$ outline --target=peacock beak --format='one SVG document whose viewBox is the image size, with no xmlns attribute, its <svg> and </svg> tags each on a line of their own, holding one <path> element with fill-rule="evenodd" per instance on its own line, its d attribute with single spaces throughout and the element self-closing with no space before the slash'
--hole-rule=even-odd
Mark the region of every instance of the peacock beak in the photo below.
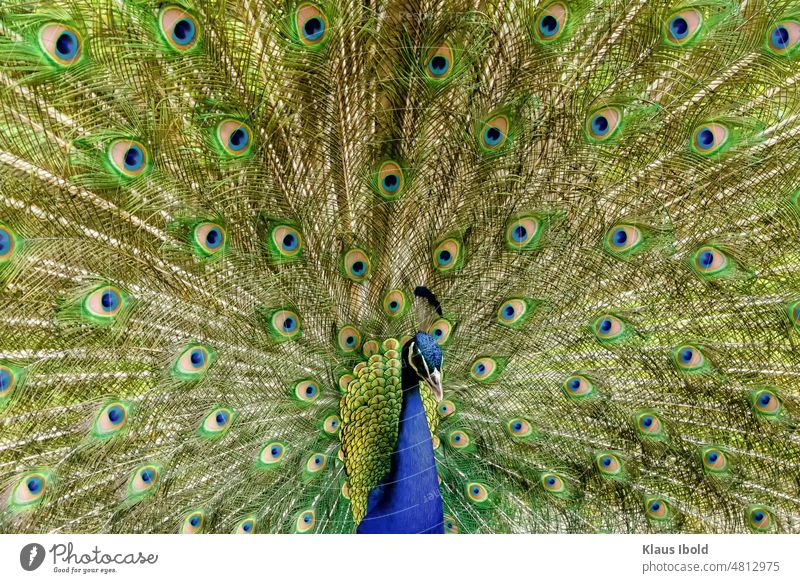
<svg viewBox="0 0 800 583">
<path fill-rule="evenodd" d="M 424 380 L 431 390 L 436 398 L 437 402 L 442 400 L 443 396 L 443 391 L 441 381 L 441 374 L 438 369 L 434 369 L 430 374 L 424 377 Z"/>
</svg>

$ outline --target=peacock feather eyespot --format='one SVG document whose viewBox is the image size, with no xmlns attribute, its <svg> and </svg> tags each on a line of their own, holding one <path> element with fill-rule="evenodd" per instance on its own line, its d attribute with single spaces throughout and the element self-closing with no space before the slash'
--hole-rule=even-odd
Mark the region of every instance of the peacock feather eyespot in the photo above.
<svg viewBox="0 0 800 583">
<path fill-rule="evenodd" d="M 182 534 L 197 534 L 202 533 L 205 522 L 205 514 L 203 510 L 198 510 L 192 512 L 186 516 L 182 524 L 180 532 Z"/>
<path fill-rule="evenodd" d="M 196 18 L 184 9 L 175 5 L 162 8 L 159 14 L 159 27 L 163 38 L 171 49 L 180 52 L 185 52 L 190 50 L 197 46 L 200 36 L 200 29 Z"/>
<path fill-rule="evenodd" d="M 608 140 L 618 133 L 623 119 L 623 111 L 620 107 L 614 106 L 609 106 L 594 111 L 587 116 L 585 128 L 586 134 L 591 141 L 598 142 L 602 142 Z"/>
<path fill-rule="evenodd" d="M 16 388 L 20 385 L 22 374 L 19 369 L 0 363 L 0 406 L 10 399 Z"/>
<path fill-rule="evenodd" d="M 635 226 L 626 224 L 618 224 L 611 227 L 607 233 L 604 242 L 604 248 L 610 253 L 618 257 L 627 257 L 637 252 L 642 247 L 645 238 L 642 230 Z"/>
<path fill-rule="evenodd" d="M 563 478 L 557 474 L 552 472 L 547 472 L 541 475 L 541 484 L 545 491 L 552 494 L 563 494 L 566 490 L 565 484 Z"/>
<path fill-rule="evenodd" d="M 691 261 L 691 265 L 693 269 L 698 275 L 707 279 L 712 279 L 719 278 L 729 273 L 733 267 L 733 263 L 724 252 L 710 245 L 703 245 L 693 255 Z"/>
<path fill-rule="evenodd" d="M 147 149 L 142 143 L 131 139 L 117 139 L 110 143 L 107 154 L 107 160 L 111 168 L 124 179 L 134 179 L 142 176 L 151 168 L 151 163 Z"/>
<path fill-rule="evenodd" d="M 401 166 L 395 161 L 390 160 L 382 163 L 375 178 L 377 185 L 377 190 L 381 197 L 387 200 L 393 200 L 397 198 L 402 194 L 405 184 L 405 175 Z"/>
<path fill-rule="evenodd" d="M 237 526 L 234 532 L 236 534 L 254 534 L 256 531 L 256 523 L 255 518 L 249 517 L 242 520 Z"/>
<path fill-rule="evenodd" d="M 525 215 L 511 219 L 507 224 L 505 232 L 505 237 L 506 245 L 510 250 L 525 251 L 529 251 L 535 249 L 538 245 L 542 232 L 542 226 L 540 220 L 532 215 Z"/>
<path fill-rule="evenodd" d="M 641 438 L 651 440 L 662 440 L 666 439 L 666 435 L 663 424 L 657 414 L 648 410 L 637 412 L 634 416 L 637 432 Z"/>
<path fill-rule="evenodd" d="M 448 400 L 444 400 L 439 403 L 438 408 L 438 413 L 440 417 L 445 418 L 453 414 L 456 410 L 456 406 L 452 401 Z"/>
<path fill-rule="evenodd" d="M 200 425 L 199 432 L 201 436 L 211 439 L 219 438 L 225 435 L 232 425 L 236 416 L 235 412 L 231 409 L 226 407 L 217 407 L 210 412 L 204 419 Z"/>
<path fill-rule="evenodd" d="M 463 449 L 467 448 L 470 444 L 470 437 L 465 431 L 461 430 L 453 430 L 448 435 L 448 443 L 452 448 L 457 449 Z"/>
<path fill-rule="evenodd" d="M 125 306 L 126 302 L 126 298 L 122 291 L 117 287 L 112 285 L 107 285 L 95 289 L 84 296 L 82 303 L 82 312 L 84 317 L 89 320 L 101 324 L 111 322 L 118 316 Z"/>
<path fill-rule="evenodd" d="M 286 453 L 286 443 L 275 441 L 266 444 L 260 450 L 258 458 L 259 466 L 267 468 L 276 466 L 277 465 L 284 460 Z"/>
<path fill-rule="evenodd" d="M 482 148 L 488 152 L 495 152 L 502 148 L 507 141 L 510 124 L 509 119 L 506 115 L 501 114 L 497 114 L 479 124 L 479 142 Z"/>
<path fill-rule="evenodd" d="M 341 420 L 338 415 L 330 415 L 324 419 L 323 424 L 323 429 L 326 434 L 334 436 L 338 434 L 341 426 Z"/>
<path fill-rule="evenodd" d="M 240 121 L 233 119 L 227 119 L 220 122 L 216 127 L 215 136 L 218 145 L 221 149 L 221 152 L 228 157 L 238 158 L 246 155 L 250 153 L 252 148 L 252 138 L 253 134 L 251 128 L 246 124 Z"/>
<path fill-rule="evenodd" d="M 566 396 L 572 399 L 579 399 L 588 397 L 594 394 L 596 389 L 593 383 L 589 379 L 584 376 L 575 374 L 567 378 L 564 382 L 562 386 L 563 391 Z"/>
<path fill-rule="evenodd" d="M 527 419 L 521 417 L 517 417 L 510 420 L 506 423 L 506 428 L 510 435 L 515 438 L 524 438 L 532 436 L 533 432 L 531 424 Z"/>
<path fill-rule="evenodd" d="M 544 43 L 549 43 L 559 38 L 564 32 L 567 23 L 568 13 L 567 5 L 561 2 L 555 2 L 546 6 L 539 14 L 535 22 L 534 33 L 538 41 Z"/>
<path fill-rule="evenodd" d="M 357 353 L 361 345 L 361 334 L 353 325 L 346 325 L 340 329 L 337 335 L 337 344 L 340 351 L 346 354 L 350 354 Z"/>
<path fill-rule="evenodd" d="M 703 465 L 705 471 L 712 474 L 722 474 L 728 472 L 728 460 L 726 455 L 721 449 L 714 447 L 707 447 L 702 449 L 700 453 Z"/>
<path fill-rule="evenodd" d="M 745 511 L 745 518 L 749 528 L 755 532 L 766 532 L 772 529 L 774 521 L 772 511 L 763 505 L 758 504 L 754 504 L 747 507 Z"/>
<path fill-rule="evenodd" d="M 428 55 L 425 68 L 425 72 L 429 79 L 436 81 L 441 81 L 447 78 L 452 71 L 453 59 L 453 53 L 452 49 L 449 45 L 445 44 L 432 50 Z"/>
<path fill-rule="evenodd" d="M 670 16 L 666 21 L 664 27 L 664 37 L 669 44 L 677 46 L 685 45 L 694 39 L 697 38 L 702 29 L 703 21 L 703 16 L 701 12 L 695 9 L 684 9 Z"/>
<path fill-rule="evenodd" d="M 800 49 L 800 21 L 793 19 L 778 21 L 769 29 L 766 42 L 768 50 L 774 54 L 782 56 L 792 55 Z"/>
<path fill-rule="evenodd" d="M 303 239 L 301 234 L 298 229 L 293 226 L 286 224 L 276 224 L 272 226 L 269 237 L 270 242 L 269 247 L 272 252 L 273 256 L 276 260 L 288 260 L 297 258 L 300 254 L 303 246 Z"/>
<path fill-rule="evenodd" d="M 468 500 L 478 505 L 483 505 L 489 500 L 489 493 L 488 489 L 484 484 L 477 482 L 469 482 L 465 487 Z"/>
<path fill-rule="evenodd" d="M 347 251 L 342 258 L 342 269 L 345 277 L 355 282 L 360 283 L 365 281 L 370 277 L 371 271 L 371 262 L 369 257 L 365 251 L 359 248 L 354 248 Z"/>
<path fill-rule="evenodd" d="M 0 222 L 0 266 L 10 260 L 16 251 L 18 244 L 18 240 L 16 234 L 11 228 Z"/>
<path fill-rule="evenodd" d="M 618 456 L 611 452 L 600 452 L 595 455 L 595 465 L 602 477 L 609 478 L 614 478 L 619 477 L 622 473 L 623 466 Z"/>
<path fill-rule="evenodd" d="M 703 353 L 698 346 L 689 344 L 679 346 L 673 350 L 673 358 L 680 371 L 690 373 L 694 373 L 706 371 L 709 366 Z"/>
<path fill-rule="evenodd" d="M 295 531 L 300 534 L 312 532 L 316 522 L 316 517 L 313 509 L 308 509 L 303 511 L 296 517 L 295 524 Z"/>
<path fill-rule="evenodd" d="M 269 318 L 270 330 L 273 337 L 279 342 L 296 339 L 301 334 L 301 321 L 300 317 L 296 311 L 292 309 L 287 308 L 285 309 L 278 309 L 273 312 Z"/>
<path fill-rule="evenodd" d="M 196 249 L 202 256 L 210 256 L 218 253 L 226 247 L 227 240 L 225 230 L 221 225 L 211 222 L 202 222 L 195 226 L 193 232 L 193 242 Z"/>
<path fill-rule="evenodd" d="M 327 463 L 326 456 L 321 453 L 313 453 L 307 460 L 305 464 L 305 471 L 311 474 L 315 474 L 320 472 L 326 467 Z"/>
<path fill-rule="evenodd" d="M 293 393 L 296 398 L 301 404 L 305 404 L 313 402 L 318 398 L 320 394 L 319 383 L 314 379 L 308 378 L 295 383 Z"/>
<path fill-rule="evenodd" d="M 692 143 L 693 150 L 697 153 L 703 156 L 710 156 L 714 154 L 721 154 L 728 143 L 729 131 L 727 127 L 721 123 L 717 122 L 700 124 L 693 132 Z"/>
<path fill-rule="evenodd" d="M 428 331 L 431 336 L 435 339 L 437 343 L 441 346 L 447 345 L 450 339 L 454 327 L 450 321 L 444 318 L 439 318 L 432 323 Z"/>
<path fill-rule="evenodd" d="M 117 401 L 113 401 L 104 405 L 95 418 L 92 428 L 92 435 L 97 438 L 102 439 L 107 439 L 118 435 L 127 425 L 130 408 L 130 405 L 124 402 Z"/>
<path fill-rule="evenodd" d="M 482 382 L 487 382 L 493 379 L 499 372 L 499 364 L 497 360 L 489 356 L 482 356 L 475 360 L 470 367 L 470 375 L 475 381 Z"/>
<path fill-rule="evenodd" d="M 354 379 L 354 375 L 348 372 L 341 375 L 338 379 L 338 385 L 341 393 L 345 394 L 349 385 Z"/>
<path fill-rule="evenodd" d="M 178 378 L 184 380 L 193 380 L 201 378 L 205 373 L 214 359 L 214 354 L 211 349 L 201 344 L 191 344 L 185 348 L 173 363 L 172 370 L 173 374 Z"/>
<path fill-rule="evenodd" d="M 445 534 L 459 534 L 459 527 L 455 520 L 454 520 L 452 516 L 445 514 L 443 518 L 444 522 L 444 528 Z"/>
<path fill-rule="evenodd" d="M 385 314 L 390 318 L 396 318 L 405 314 L 409 310 L 410 303 L 406 294 L 403 290 L 397 289 L 393 289 L 388 292 L 384 298 L 382 307 Z"/>
<path fill-rule="evenodd" d="M 447 273 L 457 270 L 461 265 L 463 260 L 462 255 L 462 243 L 457 239 L 453 237 L 445 239 L 433 247 L 432 255 L 434 267 L 441 273 Z"/>
<path fill-rule="evenodd" d="M 295 16 L 295 24 L 298 38 L 302 44 L 310 47 L 319 46 L 328 37 L 328 23 L 326 15 L 314 4 L 307 3 L 299 6 Z"/>
<path fill-rule="evenodd" d="M 23 474 L 12 488 L 8 501 L 9 508 L 13 511 L 20 511 L 30 509 L 40 505 L 51 488 L 51 474 L 45 470 L 34 470 Z"/>
<path fill-rule="evenodd" d="M 134 470 L 129 478 L 127 492 L 129 498 L 140 498 L 153 492 L 159 483 L 161 470 L 159 466 L 152 464 L 148 464 L 140 466 Z"/>
<path fill-rule="evenodd" d="M 758 416 L 766 418 L 774 418 L 781 413 L 782 405 L 780 398 L 775 391 L 767 388 L 761 388 L 753 391 L 750 395 L 750 399 L 752 404 L 753 410 Z"/>
<path fill-rule="evenodd" d="M 39 31 L 38 41 L 41 48 L 50 61 L 61 67 L 69 67 L 74 65 L 81 59 L 82 53 L 82 42 L 81 35 L 73 28 L 63 24 L 53 23 L 44 25 Z"/>
<path fill-rule="evenodd" d="M 598 316 L 592 323 L 592 328 L 598 340 L 604 343 L 611 344 L 620 342 L 631 336 L 633 329 L 625 322 L 616 316 L 609 314 Z"/>
<path fill-rule="evenodd" d="M 663 521 L 671 518 L 671 507 L 667 500 L 662 497 L 647 497 L 644 501 L 644 507 L 647 518 L 656 521 Z"/>
<path fill-rule="evenodd" d="M 527 299 L 521 298 L 511 298 L 500 304 L 497 313 L 497 323 L 502 326 L 510 328 L 517 328 L 522 326 L 526 321 L 530 313 L 530 305 Z"/>
</svg>

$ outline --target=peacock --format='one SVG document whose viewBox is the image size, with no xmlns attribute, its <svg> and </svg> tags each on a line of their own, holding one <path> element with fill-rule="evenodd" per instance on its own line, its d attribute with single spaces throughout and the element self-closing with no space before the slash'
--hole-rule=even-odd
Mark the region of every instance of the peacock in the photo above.
<svg viewBox="0 0 800 583">
<path fill-rule="evenodd" d="M 769 0 L 5 0 L 0 8 L 0 533 L 800 533 L 800 1 Z"/>
</svg>

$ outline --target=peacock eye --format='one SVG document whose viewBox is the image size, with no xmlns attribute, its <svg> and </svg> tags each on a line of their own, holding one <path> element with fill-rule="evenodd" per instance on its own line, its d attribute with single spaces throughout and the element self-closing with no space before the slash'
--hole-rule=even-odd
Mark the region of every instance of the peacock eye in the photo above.
<svg viewBox="0 0 800 583">
<path fill-rule="evenodd" d="M 212 410 L 204 419 L 200 427 L 200 434 L 205 437 L 212 438 L 217 438 L 223 436 L 230 428 L 235 418 L 235 414 L 233 410 L 225 407 L 220 407 Z"/>
<path fill-rule="evenodd" d="M 341 426 L 341 422 L 340 418 L 336 415 L 330 415 L 324 420 L 323 424 L 323 428 L 325 432 L 331 435 L 337 434 Z"/>
<path fill-rule="evenodd" d="M 755 390 L 751 395 L 751 400 L 755 412 L 765 417 L 774 417 L 781 411 L 781 402 L 778 396 L 774 391 L 767 389 Z"/>
<path fill-rule="evenodd" d="M 601 342 L 610 343 L 618 342 L 630 336 L 632 331 L 626 323 L 614 315 L 606 314 L 595 319 L 592 325 L 593 330 L 596 336 Z"/>
<path fill-rule="evenodd" d="M 687 372 L 696 372 L 702 370 L 705 366 L 705 358 L 701 350 L 696 346 L 687 344 L 680 346 L 673 351 L 673 357 L 680 370 Z"/>
<path fill-rule="evenodd" d="M 536 218 L 532 216 L 523 216 L 509 221 L 506 227 L 505 236 L 506 244 L 509 249 L 524 251 L 533 249 L 536 247 L 541 235 L 541 228 L 540 221 Z"/>
<path fill-rule="evenodd" d="M 656 497 L 650 497 L 645 500 L 644 506 L 647 517 L 654 520 L 663 520 L 669 517 L 670 506 L 665 499 Z"/>
<path fill-rule="evenodd" d="M 539 15 L 536 21 L 535 30 L 535 35 L 540 42 L 546 43 L 554 41 L 563 34 L 567 20 L 568 14 L 567 6 L 560 2 L 555 2 L 545 7 Z"/>
<path fill-rule="evenodd" d="M 195 534 L 203 532 L 203 527 L 205 523 L 205 513 L 202 511 L 196 511 L 189 514 L 184 520 L 181 529 L 181 534 Z"/>
<path fill-rule="evenodd" d="M 439 318 L 432 323 L 428 331 L 428 332 L 436 341 L 441 346 L 446 345 L 450 339 L 452 333 L 453 327 L 452 323 L 448 320 L 444 318 Z"/>
<path fill-rule="evenodd" d="M 309 403 L 314 401 L 320 396 L 319 383 L 313 379 L 306 379 L 295 383 L 294 389 L 294 396 L 302 403 Z"/>
<path fill-rule="evenodd" d="M 433 250 L 433 257 L 434 267 L 441 272 L 449 272 L 458 268 L 461 263 L 461 254 L 462 250 L 460 242 L 454 238 L 448 238 L 437 245 Z"/>
<path fill-rule="evenodd" d="M 474 361 L 470 368 L 470 374 L 473 379 L 479 382 L 486 382 L 492 379 L 499 371 L 497 362 L 493 357 L 483 356 Z"/>
<path fill-rule="evenodd" d="M 714 247 L 708 246 L 703 246 L 696 251 L 693 257 L 693 265 L 696 271 L 703 275 L 709 276 L 718 274 L 725 270 L 728 264 L 726 255 Z"/>
<path fill-rule="evenodd" d="M 613 477 L 619 475 L 623 469 L 619 459 L 615 454 L 608 452 L 599 452 L 595 458 L 595 465 L 603 477 Z"/>
<path fill-rule="evenodd" d="M 772 521 L 772 515 L 769 509 L 760 505 L 751 505 L 746 509 L 745 514 L 749 527 L 756 532 L 764 532 L 770 529 Z"/>
<path fill-rule="evenodd" d="M 384 298 L 383 303 L 383 312 L 390 318 L 395 318 L 404 314 L 407 310 L 409 303 L 406 294 L 401 290 L 395 289 L 389 291 Z"/>
<path fill-rule="evenodd" d="M 361 336 L 359 331 L 353 326 L 343 326 L 338 333 L 337 337 L 338 339 L 338 345 L 341 351 L 347 354 L 357 352 L 361 345 Z"/>
<path fill-rule="evenodd" d="M 95 419 L 93 427 L 93 435 L 98 438 L 105 439 L 116 435 L 127 425 L 129 407 L 125 403 L 119 402 L 112 402 L 105 405 Z"/>
<path fill-rule="evenodd" d="M 342 259 L 342 265 L 345 277 L 359 283 L 364 281 L 369 278 L 371 270 L 371 264 L 369 256 L 362 249 L 354 248 L 346 252 Z"/>
<path fill-rule="evenodd" d="M 592 382 L 584 376 L 578 375 L 574 375 L 567 378 L 563 384 L 563 390 L 567 397 L 572 398 L 577 398 L 586 397 L 594 393 L 595 388 Z"/>
<path fill-rule="evenodd" d="M 405 183 L 405 176 L 403 170 L 397 162 L 393 161 L 386 161 L 380 167 L 376 177 L 379 195 L 387 200 L 392 200 L 398 197 L 403 191 Z"/>
<path fill-rule="evenodd" d="M 587 118 L 585 131 L 590 139 L 597 142 L 605 141 L 615 135 L 619 129 L 623 118 L 623 111 L 618 107 L 609 106 L 591 113 Z"/>
<path fill-rule="evenodd" d="M 305 466 L 306 471 L 311 473 L 315 473 L 319 472 L 325 468 L 326 464 L 326 460 L 325 456 L 321 453 L 313 453 L 307 460 Z"/>
<path fill-rule="evenodd" d="M 128 486 L 128 496 L 135 498 L 143 496 L 153 491 L 159 482 L 160 474 L 160 467 L 149 464 L 137 468 L 132 473 L 129 479 Z"/>
<path fill-rule="evenodd" d="M 199 344 L 187 346 L 173 363 L 173 374 L 179 378 L 186 380 L 193 380 L 202 377 L 210 365 L 213 355 L 209 348 Z"/>
<path fill-rule="evenodd" d="M 481 129 L 480 136 L 481 146 L 488 151 L 495 151 L 502 147 L 506 140 L 509 128 L 509 121 L 507 116 L 503 115 L 497 115 L 483 122 Z"/>
<path fill-rule="evenodd" d="M 8 227 L 1 223 L 0 224 L 0 265 L 10 260 L 15 251 L 17 244 L 16 234 Z"/>
<path fill-rule="evenodd" d="M 444 45 L 433 50 L 429 55 L 426 66 L 426 72 L 429 78 L 436 80 L 443 80 L 448 76 L 451 70 L 453 59 L 452 49 L 448 45 Z"/>
<path fill-rule="evenodd" d="M 239 523 L 235 532 L 237 534 L 254 534 L 256 531 L 255 519 L 251 518 L 246 518 Z"/>
<path fill-rule="evenodd" d="M 295 520 L 295 528 L 297 533 L 306 533 L 310 532 L 314 529 L 316 518 L 314 511 L 310 509 L 300 513 Z"/>
<path fill-rule="evenodd" d="M 488 500 L 489 494 L 487 487 L 483 484 L 478 482 L 471 482 L 466 485 L 467 498 L 472 502 L 479 504 L 486 502 Z"/>
<path fill-rule="evenodd" d="M 184 52 L 189 50 L 196 46 L 199 39 L 199 28 L 196 19 L 190 14 L 184 10 L 176 6 L 170 6 L 162 9 L 160 13 L 159 22 L 161 33 L 163 37 L 171 48 L 180 52 Z"/>
<path fill-rule="evenodd" d="M 666 22 L 664 32 L 666 40 L 671 44 L 676 45 L 682 45 L 687 43 L 697 36 L 701 29 L 703 21 L 703 16 L 698 10 L 692 9 L 686 9 L 672 15 Z"/>
<path fill-rule="evenodd" d="M 120 175 L 124 178 L 132 179 L 142 175 L 149 169 L 150 165 L 147 149 L 139 142 L 133 140 L 123 139 L 118 139 L 111 143 L 108 150 L 107 158 L 112 168 Z"/>
<path fill-rule="evenodd" d="M 545 490 L 550 493 L 557 494 L 561 493 L 565 491 L 565 487 L 563 478 L 557 474 L 548 472 L 542 475 L 541 480 L 542 485 Z"/>
<path fill-rule="evenodd" d="M 298 9 L 295 18 L 295 22 L 299 38 L 302 43 L 308 46 L 313 46 L 318 45 L 324 41 L 327 36 L 328 30 L 328 26 L 326 16 L 319 8 L 312 4 L 303 4 Z"/>
<path fill-rule="evenodd" d="M 632 254 L 638 250 L 644 241 L 644 237 L 642 232 L 637 226 L 622 224 L 618 224 L 609 229 L 605 239 L 605 246 L 608 251 L 614 255 L 622 257 Z"/>
<path fill-rule="evenodd" d="M 301 321 L 300 317 L 296 311 L 288 309 L 281 309 L 274 312 L 270 319 L 270 328 L 275 338 L 280 341 L 294 339 L 301 333 Z"/>
<path fill-rule="evenodd" d="M 0 364 L 0 404 L 12 394 L 19 381 L 19 374 L 11 367 Z"/>
<path fill-rule="evenodd" d="M 526 300 L 519 298 L 513 298 L 505 301 L 498 307 L 496 322 L 502 326 L 513 328 L 518 327 L 525 323 L 529 312 L 529 306 Z"/>
<path fill-rule="evenodd" d="M 272 442 L 265 445 L 261 450 L 258 458 L 262 467 L 267 467 L 275 465 L 284 459 L 286 448 L 285 444 L 281 442 Z"/>
<path fill-rule="evenodd" d="M 227 119 L 218 124 L 216 130 L 216 139 L 224 154 L 230 157 L 240 157 L 249 153 L 252 145 L 252 131 L 249 126 L 239 121 L 231 119 Z"/>
<path fill-rule="evenodd" d="M 103 286 L 87 294 L 84 298 L 82 305 L 84 315 L 89 319 L 99 323 L 103 323 L 113 320 L 120 312 L 124 306 L 124 297 L 121 291 L 115 286 Z"/>
<path fill-rule="evenodd" d="M 43 471 L 33 471 L 22 475 L 13 488 L 10 495 L 9 502 L 15 510 L 21 510 L 33 507 L 41 503 L 50 486 L 50 473 Z"/>
<path fill-rule="evenodd" d="M 452 401 L 446 400 L 440 403 L 438 409 L 439 415 L 444 418 L 449 416 L 453 414 L 456 409 L 455 405 Z"/>
<path fill-rule="evenodd" d="M 225 231 L 220 225 L 210 222 L 205 222 L 195 226 L 193 234 L 193 238 L 196 249 L 203 255 L 208 256 L 212 255 L 222 250 L 226 243 L 226 235 Z"/>
<path fill-rule="evenodd" d="M 704 156 L 708 156 L 715 153 L 719 153 L 727 142 L 729 133 L 727 127 L 719 123 L 709 123 L 698 126 L 693 133 L 692 144 L 696 152 Z"/>
<path fill-rule="evenodd" d="M 520 438 L 529 437 L 532 433 L 532 428 L 529 421 L 520 417 L 509 420 L 506 424 L 506 429 L 512 437 Z"/>
<path fill-rule="evenodd" d="M 777 23 L 769 30 L 767 38 L 767 45 L 770 51 L 778 55 L 787 55 L 795 52 L 800 46 L 800 22 L 793 20 L 785 20 Z"/>
<path fill-rule="evenodd" d="M 701 454 L 703 465 L 705 470 L 712 473 L 717 473 L 726 472 L 728 464 L 727 458 L 724 452 L 717 448 L 711 447 L 701 450 Z"/>
<path fill-rule="evenodd" d="M 78 62 L 82 54 L 81 37 L 79 33 L 73 28 L 60 24 L 47 24 L 40 29 L 38 37 L 40 46 L 50 60 L 59 66 L 66 67 L 73 65 Z"/>
<path fill-rule="evenodd" d="M 274 226 L 270 232 L 271 246 L 272 254 L 276 260 L 289 260 L 295 258 L 300 254 L 303 244 L 303 239 L 301 233 L 293 226 L 282 224 Z"/>
<path fill-rule="evenodd" d="M 457 524 L 453 518 L 445 513 L 444 518 L 444 524 L 445 534 L 459 534 L 459 528 Z"/>
</svg>

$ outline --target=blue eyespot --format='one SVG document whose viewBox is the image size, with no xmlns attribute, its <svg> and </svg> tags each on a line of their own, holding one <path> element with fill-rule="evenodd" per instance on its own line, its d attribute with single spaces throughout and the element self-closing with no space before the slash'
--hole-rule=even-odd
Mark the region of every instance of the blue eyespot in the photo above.
<svg viewBox="0 0 800 583">
<path fill-rule="evenodd" d="M 145 156 L 141 148 L 137 145 L 131 144 L 125 153 L 123 163 L 126 170 L 133 172 L 140 170 L 144 164 L 145 160 Z"/>
<path fill-rule="evenodd" d="M 76 36 L 72 31 L 65 30 L 56 38 L 55 50 L 60 59 L 69 60 L 76 56 L 79 49 L 79 42 Z"/>
<path fill-rule="evenodd" d="M 790 36 L 789 32 L 785 26 L 779 25 L 772 31 L 771 35 L 772 43 L 776 48 L 783 49 L 788 45 Z"/>
<path fill-rule="evenodd" d="M 43 480 L 39 477 L 35 476 L 29 478 L 26 483 L 26 487 L 31 494 L 35 494 L 39 493 L 42 489 L 43 485 Z"/>
<path fill-rule="evenodd" d="M 312 384 L 308 384 L 305 389 L 305 394 L 309 397 L 313 397 L 317 392 L 317 388 L 316 386 Z"/>
<path fill-rule="evenodd" d="M 527 239 L 528 235 L 527 229 L 521 225 L 516 225 L 512 230 L 512 239 L 517 242 L 523 242 Z"/>
<path fill-rule="evenodd" d="M 217 248 L 223 244 L 224 237 L 220 229 L 216 227 L 212 227 L 206 234 L 205 242 L 207 247 L 212 250 Z"/>
<path fill-rule="evenodd" d="M 626 230 L 622 228 L 619 228 L 614 231 L 612 238 L 612 241 L 615 246 L 624 246 L 628 239 L 628 235 Z"/>
<path fill-rule="evenodd" d="M 246 532 L 248 532 L 252 529 L 252 525 L 250 522 L 246 522 L 242 525 L 242 529 Z"/>
<path fill-rule="evenodd" d="M 501 142 L 503 138 L 503 134 L 501 130 L 497 127 L 493 126 L 488 126 L 484 131 L 484 141 L 489 147 L 496 146 Z"/>
<path fill-rule="evenodd" d="M 101 298 L 101 304 L 103 311 L 108 312 L 112 312 L 116 310 L 120 303 L 121 299 L 119 293 L 111 289 L 107 289 L 102 293 Z"/>
<path fill-rule="evenodd" d="M 107 416 L 110 422 L 115 425 L 119 424 L 124 418 L 124 412 L 121 407 L 117 406 L 113 406 L 108 409 Z"/>
<path fill-rule="evenodd" d="M 485 372 L 486 368 L 487 367 L 483 364 L 481 363 L 476 366 L 476 370 L 478 374 L 481 374 Z"/>
<path fill-rule="evenodd" d="M 225 412 L 221 411 L 216 414 L 215 419 L 218 425 L 224 425 L 227 421 L 229 417 L 229 415 Z"/>
<path fill-rule="evenodd" d="M 539 30 L 544 37 L 551 37 L 555 35 L 558 31 L 560 26 L 558 20 L 552 15 L 548 14 L 541 18 L 539 22 Z"/>
<path fill-rule="evenodd" d="M 694 350 L 690 348 L 687 348 L 680 352 L 680 358 L 682 362 L 687 363 L 691 362 L 692 359 L 694 355 Z"/>
<path fill-rule="evenodd" d="M 393 173 L 389 173 L 384 176 L 382 180 L 382 185 L 384 190 L 390 193 L 394 193 L 399 188 L 400 184 L 400 180 L 398 176 Z"/>
<path fill-rule="evenodd" d="M 140 476 L 141 480 L 146 483 L 149 483 L 154 479 L 155 475 L 153 470 L 148 468 L 141 471 Z"/>
<path fill-rule="evenodd" d="M 613 461 L 613 459 L 609 456 L 603 456 L 601 460 L 602 465 L 606 467 L 608 467 L 612 465 Z"/>
<path fill-rule="evenodd" d="M 172 33 L 172 38 L 176 44 L 183 46 L 191 43 L 194 41 L 196 33 L 196 29 L 194 24 L 191 19 L 183 18 L 175 22 Z"/>
<path fill-rule="evenodd" d="M 206 357 L 204 351 L 196 347 L 190 354 L 190 360 L 192 365 L 197 368 L 201 367 L 204 363 Z"/>
<path fill-rule="evenodd" d="M 239 152 L 247 148 L 250 142 L 249 132 L 244 126 L 240 126 L 230 133 L 228 140 L 228 147 L 234 152 Z"/>
<path fill-rule="evenodd" d="M 599 330 L 604 333 L 608 333 L 611 329 L 613 325 L 613 323 L 610 318 L 605 318 L 600 322 L 599 326 Z"/>
<path fill-rule="evenodd" d="M 325 25 L 323 21 L 320 17 L 311 17 L 303 24 L 303 34 L 306 39 L 310 41 L 317 41 L 324 33 L 325 29 Z"/>
<path fill-rule="evenodd" d="M 292 332 L 297 328 L 297 323 L 295 319 L 290 317 L 286 317 L 283 322 L 283 327 L 284 331 L 288 332 Z"/>
<path fill-rule="evenodd" d="M 704 149 L 708 149 L 713 147 L 715 141 L 713 133 L 710 129 L 705 128 L 700 131 L 697 136 L 697 142 L 700 148 Z"/>
<path fill-rule="evenodd" d="M 444 75 L 447 71 L 449 67 L 449 63 L 447 58 L 443 55 L 436 55 L 428 62 L 428 67 L 431 74 L 436 77 L 440 77 Z"/>
<path fill-rule="evenodd" d="M 363 275 L 366 269 L 366 264 L 362 261 L 355 261 L 352 265 L 351 269 L 355 275 Z"/>
<path fill-rule="evenodd" d="M 682 40 L 688 35 L 689 31 L 689 25 L 685 18 L 681 16 L 676 16 L 669 22 L 669 29 L 671 34 L 674 39 L 678 40 Z"/>
<path fill-rule="evenodd" d="M 515 311 L 514 307 L 510 305 L 507 305 L 503 310 L 503 315 L 506 319 L 510 319 L 514 317 Z"/>
<path fill-rule="evenodd" d="M 449 264 L 452 260 L 452 255 L 450 251 L 446 250 L 441 250 L 438 255 L 439 262 L 441 265 L 445 265 Z"/>
<path fill-rule="evenodd" d="M 200 517 L 196 515 L 194 515 L 190 518 L 189 522 L 193 528 L 199 526 L 200 522 Z"/>
<path fill-rule="evenodd" d="M 609 130 L 610 125 L 608 119 L 603 115 L 599 114 L 594 116 L 591 123 L 592 131 L 599 136 L 605 135 Z"/>
</svg>

